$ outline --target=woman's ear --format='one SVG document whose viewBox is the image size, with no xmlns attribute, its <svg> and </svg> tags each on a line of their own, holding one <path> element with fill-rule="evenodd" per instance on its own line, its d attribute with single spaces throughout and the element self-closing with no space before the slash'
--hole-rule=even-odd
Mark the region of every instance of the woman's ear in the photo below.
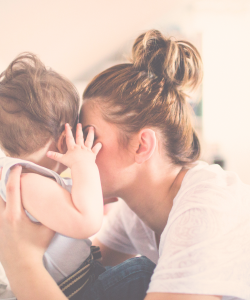
<svg viewBox="0 0 250 300">
<path fill-rule="evenodd" d="M 58 140 L 57 145 L 56 145 L 59 152 L 63 154 L 64 154 L 67 152 L 66 137 L 65 129 L 60 136 Z"/>
<path fill-rule="evenodd" d="M 139 145 L 137 151 L 136 149 L 135 159 L 136 163 L 141 164 L 150 158 L 154 152 L 156 145 L 156 138 L 155 131 L 154 131 L 150 129 L 142 129 L 139 133 L 138 137 L 139 139 Z"/>
</svg>

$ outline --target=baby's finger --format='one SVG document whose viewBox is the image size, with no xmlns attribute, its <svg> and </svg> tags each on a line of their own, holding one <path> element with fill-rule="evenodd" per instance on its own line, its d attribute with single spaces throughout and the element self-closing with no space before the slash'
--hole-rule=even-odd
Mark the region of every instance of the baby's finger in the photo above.
<svg viewBox="0 0 250 300">
<path fill-rule="evenodd" d="M 1 181 L 2 172 L 2 168 L 0 168 L 0 179 Z"/>
<path fill-rule="evenodd" d="M 1 197 L 0 195 L 0 215 L 4 212 L 6 204 L 5 203 L 5 202 Z"/>
<path fill-rule="evenodd" d="M 102 145 L 100 142 L 98 143 L 91 149 L 94 154 L 97 155 L 102 147 Z"/>
<path fill-rule="evenodd" d="M 14 215 L 16 216 L 20 214 L 23 208 L 21 200 L 20 186 L 20 182 L 21 178 L 20 178 L 22 170 L 22 166 L 16 165 L 11 169 L 9 176 L 8 181 L 6 185 L 6 211 L 8 211 L 12 216 Z"/>
<path fill-rule="evenodd" d="M 51 151 L 48 151 L 47 153 L 47 157 L 48 157 L 52 159 L 61 163 L 63 163 L 63 157 L 64 155 L 60 153 Z"/>
<path fill-rule="evenodd" d="M 89 127 L 88 133 L 85 141 L 85 146 L 90 149 L 92 148 L 94 141 L 94 129 L 93 127 Z"/>
<path fill-rule="evenodd" d="M 68 150 L 71 149 L 73 149 L 75 145 L 75 141 L 70 127 L 68 123 L 66 124 L 65 124 L 66 140 L 66 142 Z"/>
<path fill-rule="evenodd" d="M 114 198 L 105 198 L 103 201 L 104 204 L 108 204 L 111 203 L 119 201 L 118 200 L 118 198 L 116 197 L 112 197 Z"/>
<path fill-rule="evenodd" d="M 79 123 L 78 125 L 77 123 L 76 136 L 76 144 L 81 146 L 84 145 L 84 141 L 82 127 L 81 123 Z"/>
</svg>

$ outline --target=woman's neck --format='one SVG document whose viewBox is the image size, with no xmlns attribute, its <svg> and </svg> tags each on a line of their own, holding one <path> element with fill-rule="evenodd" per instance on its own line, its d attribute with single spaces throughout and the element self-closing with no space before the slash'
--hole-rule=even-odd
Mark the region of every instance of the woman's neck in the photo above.
<svg viewBox="0 0 250 300">
<path fill-rule="evenodd" d="M 150 227 L 157 235 L 161 235 L 167 223 L 168 217 L 173 205 L 173 201 L 177 194 L 181 186 L 182 181 L 188 169 L 185 169 L 179 166 L 165 168 L 162 166 L 158 168 L 154 165 L 151 165 L 150 169 L 140 171 L 136 180 L 130 188 L 128 193 L 124 193 L 121 197 L 146 225 Z"/>
</svg>

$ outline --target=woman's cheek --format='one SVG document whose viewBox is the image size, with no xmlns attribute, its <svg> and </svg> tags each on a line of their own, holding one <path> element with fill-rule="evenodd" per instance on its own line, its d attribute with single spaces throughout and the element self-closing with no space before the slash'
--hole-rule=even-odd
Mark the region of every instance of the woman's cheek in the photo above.
<svg viewBox="0 0 250 300">
<path fill-rule="evenodd" d="M 104 172 L 102 171 L 104 171 L 106 167 L 105 166 L 105 156 L 102 149 L 101 149 L 96 158 L 96 163 L 99 169 L 100 174 Z"/>
</svg>

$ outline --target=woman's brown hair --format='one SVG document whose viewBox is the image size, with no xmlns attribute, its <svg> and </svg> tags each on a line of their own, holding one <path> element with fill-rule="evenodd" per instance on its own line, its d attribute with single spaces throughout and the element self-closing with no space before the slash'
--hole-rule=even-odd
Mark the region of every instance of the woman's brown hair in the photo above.
<svg viewBox="0 0 250 300">
<path fill-rule="evenodd" d="M 78 94 L 75 88 L 71 82 L 51 69 L 47 69 L 37 56 L 31 53 L 23 53 L 16 58 L 0 76 L 0 146 L 6 154 L 14 157 L 32 153 L 45 146 L 52 137 L 56 142 L 64 129 L 65 123 L 69 123 L 74 129 L 78 121 L 78 113 L 80 102 Z"/>
<path fill-rule="evenodd" d="M 151 127 L 159 129 L 168 156 L 174 164 L 183 165 L 193 162 L 198 159 L 200 152 L 200 144 L 192 124 L 189 104 L 187 104 L 185 90 L 197 87 L 200 83 L 202 79 L 202 62 L 198 51 L 191 43 L 184 41 L 175 41 L 170 38 L 165 38 L 158 30 L 151 30 L 137 37 L 134 43 L 132 50 L 132 63 L 120 64 L 112 67 L 104 71 L 95 77 L 88 85 L 83 95 L 83 100 L 90 100 L 99 105 L 106 121 L 117 124 L 122 130 L 123 136 L 128 140 L 131 134 L 139 132 L 143 127 Z"/>
</svg>

